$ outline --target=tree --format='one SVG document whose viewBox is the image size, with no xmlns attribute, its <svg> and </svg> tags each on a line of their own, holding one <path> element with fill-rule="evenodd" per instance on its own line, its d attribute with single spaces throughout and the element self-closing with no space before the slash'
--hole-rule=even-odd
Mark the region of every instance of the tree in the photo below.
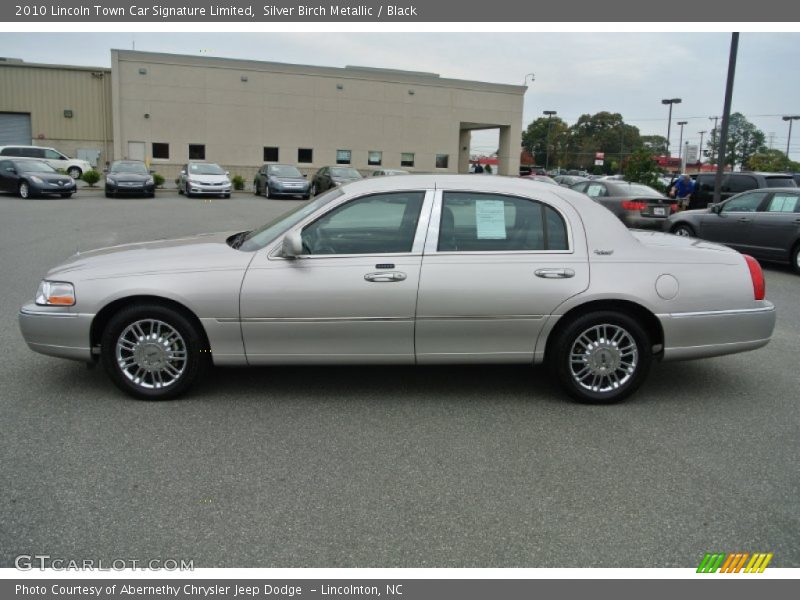
<svg viewBox="0 0 800 600">
<path fill-rule="evenodd" d="M 749 157 L 746 166 L 749 169 L 755 171 L 778 172 L 795 172 L 800 171 L 800 163 L 795 161 L 791 161 L 783 151 L 775 149 L 762 149 L 761 151 Z"/>
<path fill-rule="evenodd" d="M 650 152 L 655 155 L 665 155 L 667 148 L 667 140 L 665 137 L 658 135 L 649 135 L 645 136 L 641 136 L 640 140 L 643 148 L 647 149 Z"/>
<path fill-rule="evenodd" d="M 547 157 L 548 127 L 549 125 L 550 164 L 560 165 L 560 158 L 567 146 L 567 138 L 569 134 L 569 127 L 563 120 L 556 116 L 551 118 L 541 117 L 533 121 L 522 134 L 522 145 L 534 158 L 536 165 L 544 165 Z"/>
<path fill-rule="evenodd" d="M 641 141 L 638 127 L 625 124 L 621 114 L 603 111 L 593 115 L 583 114 L 571 128 L 569 162 L 576 164 L 589 164 L 593 162 L 595 153 L 602 152 L 606 154 L 606 165 L 594 171 L 608 172 L 611 165 L 611 158 L 616 157 L 619 162 L 634 149 L 640 147 Z"/>
<path fill-rule="evenodd" d="M 640 183 L 654 188 L 659 184 L 658 179 L 660 172 L 657 162 L 653 157 L 652 151 L 646 148 L 640 148 L 634 152 L 628 159 L 624 169 L 625 181 Z"/>
<path fill-rule="evenodd" d="M 745 118 L 742 114 L 737 112 L 730 115 L 728 138 L 726 150 L 725 164 L 732 168 L 737 165 L 747 165 L 750 157 L 765 150 L 765 134 Z M 721 129 L 721 125 L 717 129 L 713 130 L 709 144 L 709 149 L 712 156 L 718 156 L 718 149 Z"/>
</svg>

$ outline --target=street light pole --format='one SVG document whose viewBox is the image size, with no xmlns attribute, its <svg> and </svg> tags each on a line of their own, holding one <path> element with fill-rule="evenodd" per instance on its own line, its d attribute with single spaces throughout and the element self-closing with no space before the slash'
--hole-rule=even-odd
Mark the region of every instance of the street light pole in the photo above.
<svg viewBox="0 0 800 600">
<path fill-rule="evenodd" d="M 719 118 L 718 116 L 711 116 L 707 118 L 714 121 L 714 127 L 711 133 L 711 139 L 712 139 L 711 143 L 714 148 L 717 144 L 716 134 L 717 136 L 717 126 Z M 712 151 L 710 154 L 710 162 L 714 165 L 714 155 Z"/>
<path fill-rule="evenodd" d="M 662 99 L 662 104 L 669 105 L 668 127 L 667 134 L 667 157 L 671 157 L 670 150 L 671 121 L 671 119 L 673 104 L 678 104 L 683 101 L 679 98 L 674 98 L 670 99 Z"/>
<path fill-rule="evenodd" d="M 789 122 L 789 129 L 787 143 L 787 147 L 786 152 L 787 160 L 789 159 L 790 143 L 791 142 L 792 126 L 793 121 L 800 119 L 800 115 L 792 115 L 788 116 L 783 116 L 782 119 Z"/>
<path fill-rule="evenodd" d="M 680 130 L 679 153 L 679 158 L 682 162 L 683 158 L 683 130 L 685 125 L 688 124 L 688 121 L 678 121 L 676 124 L 680 126 Z"/>
<path fill-rule="evenodd" d="M 721 199 L 721 185 L 723 177 L 724 166 L 726 161 L 726 149 L 733 89 L 735 76 L 735 72 L 738 50 L 739 32 L 732 32 L 725 95 L 717 161 L 714 190 L 713 203 L 718 204 Z"/>
<path fill-rule="evenodd" d="M 701 163 L 702 161 L 703 142 L 706 131 L 705 130 L 697 132 L 700 134 L 700 144 L 698 152 L 698 163 Z"/>
<path fill-rule="evenodd" d="M 545 170 L 547 171 L 549 168 L 550 141 L 550 136 L 551 120 L 552 116 L 557 114 L 557 111 L 543 111 L 543 115 L 547 115 L 548 119 L 547 135 L 546 144 L 546 159 Z"/>
</svg>

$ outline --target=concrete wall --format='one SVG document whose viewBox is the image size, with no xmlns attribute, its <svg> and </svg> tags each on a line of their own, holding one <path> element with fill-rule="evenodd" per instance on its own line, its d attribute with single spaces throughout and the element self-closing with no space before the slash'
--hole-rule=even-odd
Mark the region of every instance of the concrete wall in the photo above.
<svg viewBox="0 0 800 600">
<path fill-rule="evenodd" d="M 112 155 L 111 85 L 110 69 L 88 68 L 54 65 L 42 65 L 17 61 L 0 61 L 0 112 L 30 113 L 33 139 L 26 142 L 34 145 L 52 147 L 72 157 L 76 157 L 79 149 L 95 149 L 101 152 L 99 167 Z M 73 115 L 70 119 L 64 116 L 64 110 L 71 110 Z"/>
<path fill-rule="evenodd" d="M 468 122 L 503 128 L 504 138 L 517 141 L 501 155 L 507 157 L 504 171 L 516 175 L 519 164 L 518 150 L 521 128 L 524 87 L 445 79 L 431 74 L 377 69 L 351 68 L 338 69 L 262 62 L 112 50 L 112 89 L 114 157 L 127 157 L 129 142 L 145 142 L 146 155 L 153 167 L 170 181 L 189 157 L 188 144 L 205 144 L 207 161 L 217 162 L 249 181 L 263 162 L 263 147 L 279 147 L 279 162 L 293 164 L 308 174 L 325 165 L 336 164 L 336 150 L 351 150 L 351 165 L 366 174 L 379 167 L 367 165 L 369 151 L 382 151 L 382 167 L 401 168 L 401 153 L 415 153 L 414 172 L 459 172 L 461 123 Z M 169 143 L 169 159 L 152 159 L 153 142 Z M 298 148 L 313 148 L 313 163 L 298 163 Z M 436 169 L 436 154 L 449 154 L 448 169 Z"/>
</svg>

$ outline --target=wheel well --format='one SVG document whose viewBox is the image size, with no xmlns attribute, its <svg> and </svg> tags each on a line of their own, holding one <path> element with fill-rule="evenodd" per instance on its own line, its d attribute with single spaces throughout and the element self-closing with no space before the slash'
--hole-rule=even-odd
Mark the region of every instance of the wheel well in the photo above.
<svg viewBox="0 0 800 600">
<path fill-rule="evenodd" d="M 94 349 L 99 346 L 104 331 L 110 319 L 120 310 L 126 307 L 137 304 L 156 304 L 170 308 L 179 312 L 196 326 L 197 330 L 203 338 L 206 347 L 210 349 L 210 346 L 206 332 L 200 320 L 192 311 L 182 304 L 173 300 L 157 296 L 139 295 L 122 298 L 114 301 L 104 307 L 95 315 L 90 328 L 90 347 Z"/>
<path fill-rule="evenodd" d="M 636 319 L 649 335 L 655 354 L 659 354 L 663 351 L 664 337 L 663 329 L 657 317 L 650 311 L 644 307 L 634 302 L 623 300 L 596 300 L 575 307 L 560 317 L 558 321 L 548 337 L 545 350 L 545 358 L 547 358 L 551 347 L 560 334 L 573 320 L 590 312 L 608 310 L 623 313 Z"/>
<path fill-rule="evenodd" d="M 695 227 L 690 223 L 683 221 L 678 221 L 677 223 L 673 224 L 670 230 L 670 232 L 675 231 L 678 227 L 682 226 L 687 228 L 691 230 L 691 231 L 695 231 Z"/>
</svg>

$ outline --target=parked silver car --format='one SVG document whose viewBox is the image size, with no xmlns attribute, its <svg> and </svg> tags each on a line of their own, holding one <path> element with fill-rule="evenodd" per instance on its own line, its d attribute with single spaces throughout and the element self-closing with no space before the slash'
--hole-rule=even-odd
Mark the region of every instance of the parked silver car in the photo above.
<svg viewBox="0 0 800 600">
<path fill-rule="evenodd" d="M 197 162 L 189 162 L 182 167 L 178 181 L 178 193 L 190 197 L 194 195 L 216 195 L 226 198 L 230 198 L 232 184 L 227 171 L 215 163 Z"/>
<path fill-rule="evenodd" d="M 336 188 L 256 229 L 120 246 L 81 253 L 48 272 L 33 301 L 20 308 L 19 323 L 26 342 L 36 352 L 90 362 L 99 360 L 118 387 L 139 398 L 164 399 L 183 394 L 209 364 L 223 365 L 344 364 L 546 363 L 569 394 L 583 401 L 608 402 L 623 399 L 641 385 L 653 360 L 700 358 L 757 349 L 769 343 L 775 320 L 774 306 L 764 299 L 764 278 L 756 261 L 724 246 L 657 232 L 630 232 L 613 214 L 584 195 L 557 186 L 502 177 L 414 175 L 372 178 Z"/>
</svg>

